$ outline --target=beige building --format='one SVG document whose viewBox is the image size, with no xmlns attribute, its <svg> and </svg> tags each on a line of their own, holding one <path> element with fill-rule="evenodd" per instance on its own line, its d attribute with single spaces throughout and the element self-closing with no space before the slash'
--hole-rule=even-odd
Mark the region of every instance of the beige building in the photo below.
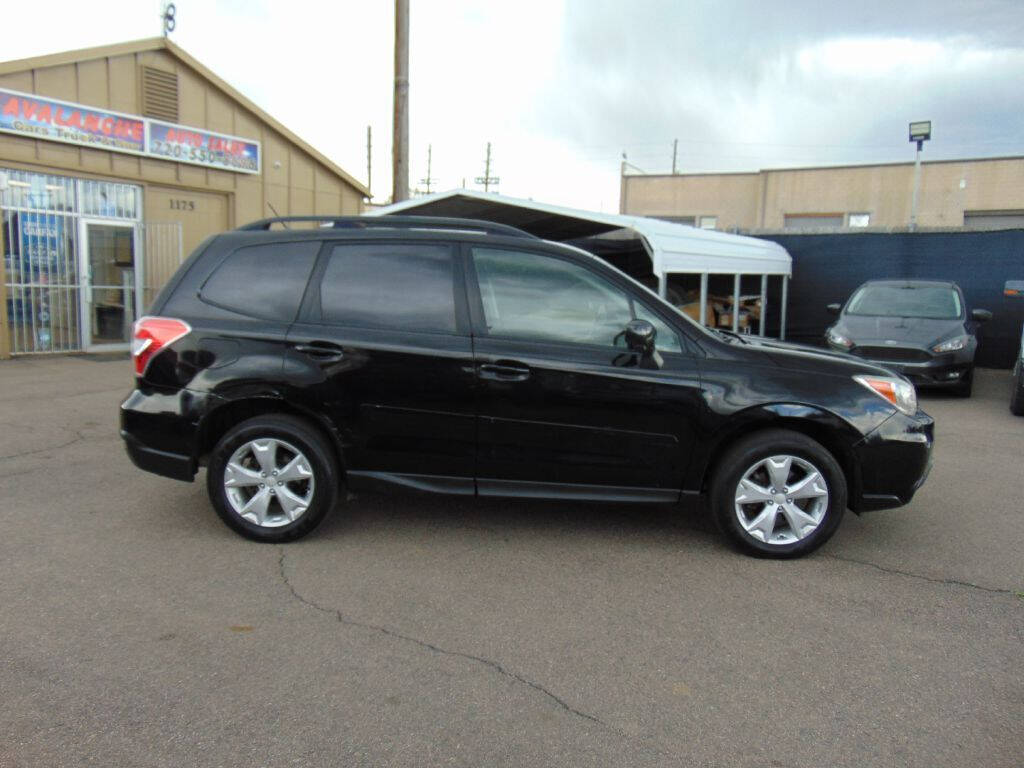
<svg viewBox="0 0 1024 768">
<path fill-rule="evenodd" d="M 169 40 L 159 38 L 0 63 L 0 238 L 4 255 L 0 276 L 0 355 L 126 348 L 132 322 L 183 259 L 208 235 L 260 218 L 277 215 L 359 214 L 368 189 Z"/>
<path fill-rule="evenodd" d="M 866 227 L 886 229 L 907 227 L 910 223 L 914 178 L 914 163 L 766 170 L 750 173 L 651 175 L 622 175 L 620 209 L 622 213 L 665 218 L 704 227 L 731 231 L 832 229 Z M 922 162 L 917 227 L 962 227 L 989 228 L 1024 227 L 1024 157 Z"/>
</svg>

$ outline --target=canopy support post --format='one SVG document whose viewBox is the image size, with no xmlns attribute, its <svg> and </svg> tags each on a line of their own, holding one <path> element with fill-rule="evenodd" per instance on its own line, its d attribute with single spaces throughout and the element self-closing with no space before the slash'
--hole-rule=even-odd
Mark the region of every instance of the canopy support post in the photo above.
<svg viewBox="0 0 1024 768">
<path fill-rule="evenodd" d="M 667 300 L 667 274 L 663 272 L 658 276 L 658 293 L 662 298 Z"/>
<path fill-rule="evenodd" d="M 788 301 L 788 287 L 789 275 L 783 275 L 782 280 L 781 307 L 780 340 L 785 340 L 786 332 L 787 309 Z"/>
<path fill-rule="evenodd" d="M 733 300 L 732 323 L 732 330 L 734 334 L 739 332 L 740 293 L 741 287 L 741 275 L 738 273 L 734 275 L 734 293 Z"/>
<path fill-rule="evenodd" d="M 707 309 L 708 287 L 708 273 L 701 273 L 700 292 L 700 322 L 701 326 L 707 326 Z"/>
<path fill-rule="evenodd" d="M 762 338 L 765 336 L 767 305 L 767 274 L 762 274 L 761 279 L 760 313 L 759 324 L 759 334 Z"/>
</svg>

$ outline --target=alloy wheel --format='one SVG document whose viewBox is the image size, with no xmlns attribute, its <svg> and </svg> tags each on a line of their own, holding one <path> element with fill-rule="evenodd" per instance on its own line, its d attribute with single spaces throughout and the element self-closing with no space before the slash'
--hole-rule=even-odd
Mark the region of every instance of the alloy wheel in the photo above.
<svg viewBox="0 0 1024 768">
<path fill-rule="evenodd" d="M 800 457 L 789 455 L 775 455 L 760 460 L 743 473 L 735 491 L 735 512 L 740 525 L 752 538 L 770 545 L 789 545 L 806 538 L 816 531 L 824 520 L 829 504 L 829 490 L 823 474 L 811 463 Z"/>
<path fill-rule="evenodd" d="M 306 456 L 292 444 L 275 438 L 263 438 L 248 441 L 235 450 L 224 469 L 223 482 L 226 496 L 235 512 L 246 521 L 265 528 L 275 528 L 290 524 L 302 516 L 312 503 L 315 486 L 312 467 Z"/>
</svg>

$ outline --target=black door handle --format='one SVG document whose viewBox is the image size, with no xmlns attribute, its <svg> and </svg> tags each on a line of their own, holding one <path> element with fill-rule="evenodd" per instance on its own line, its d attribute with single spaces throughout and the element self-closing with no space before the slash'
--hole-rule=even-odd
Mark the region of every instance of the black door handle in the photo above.
<svg viewBox="0 0 1024 768">
<path fill-rule="evenodd" d="M 480 379 L 510 382 L 519 381 L 523 381 L 529 378 L 530 374 L 530 369 L 522 364 L 512 363 L 498 362 L 500 363 L 485 363 L 480 365 L 478 369 L 478 375 Z"/>
<path fill-rule="evenodd" d="M 338 345 L 329 342 L 321 341 L 316 341 L 308 343 L 300 343 L 294 345 L 294 349 L 299 352 L 306 354 L 320 362 L 335 362 L 341 360 L 344 356 L 344 350 Z"/>
</svg>

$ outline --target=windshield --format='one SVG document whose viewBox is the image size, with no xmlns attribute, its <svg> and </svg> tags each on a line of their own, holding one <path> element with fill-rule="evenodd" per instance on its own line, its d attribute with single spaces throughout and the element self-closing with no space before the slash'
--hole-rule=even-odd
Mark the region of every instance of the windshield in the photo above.
<svg viewBox="0 0 1024 768">
<path fill-rule="evenodd" d="M 854 295 L 846 309 L 846 315 L 860 315 L 941 319 L 955 319 L 961 316 L 961 308 L 960 297 L 956 290 L 948 286 L 934 285 L 921 285 L 876 284 L 862 286 Z"/>
</svg>

